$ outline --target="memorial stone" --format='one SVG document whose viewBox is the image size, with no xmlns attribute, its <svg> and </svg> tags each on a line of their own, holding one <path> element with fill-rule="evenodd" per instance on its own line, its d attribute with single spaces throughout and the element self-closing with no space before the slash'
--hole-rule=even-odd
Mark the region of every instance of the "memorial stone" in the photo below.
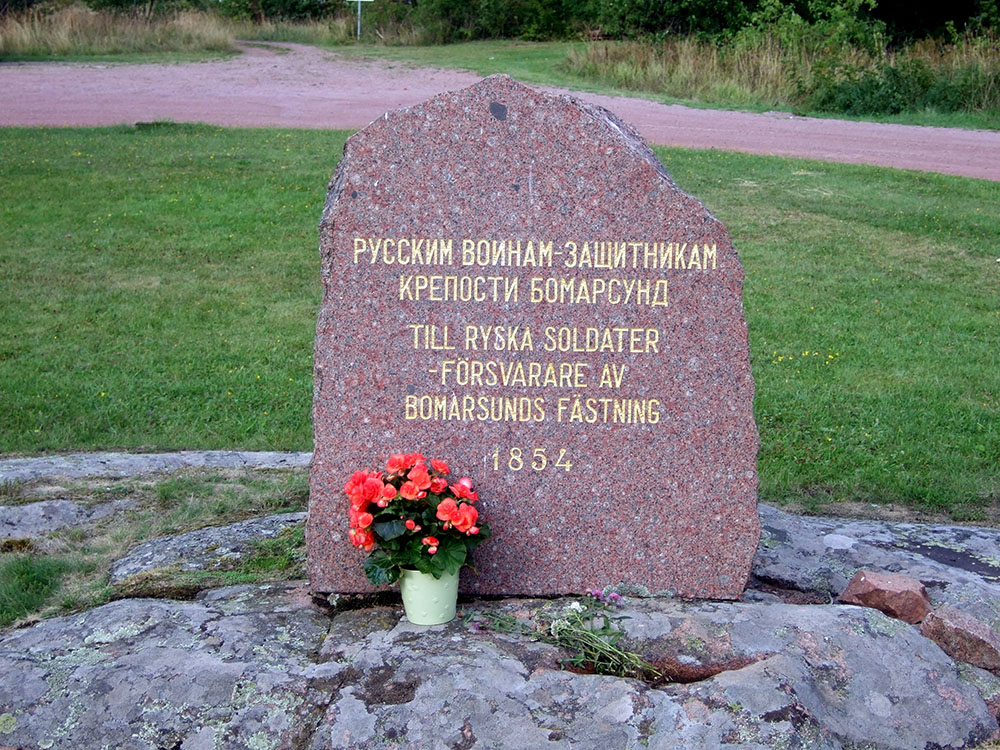
<svg viewBox="0 0 1000 750">
<path fill-rule="evenodd" d="M 608 111 L 569 98 L 536 92 L 504 76 L 492 76 L 467 89 L 439 95 L 415 107 L 388 113 L 351 138 L 331 183 L 320 226 L 323 294 L 315 345 L 314 446 L 307 539 L 312 590 L 318 593 L 371 591 L 360 566 L 364 554 L 349 544 L 344 483 L 356 469 L 381 469 L 389 454 L 421 451 L 472 477 L 495 536 L 475 554 L 476 574 L 463 575 L 462 591 L 485 594 L 558 594 L 623 583 L 688 597 L 738 598 L 744 588 L 760 533 L 756 504 L 758 435 L 752 413 L 753 389 L 742 297 L 743 270 L 724 226 L 699 202 L 679 189 L 640 135 Z"/>
</svg>

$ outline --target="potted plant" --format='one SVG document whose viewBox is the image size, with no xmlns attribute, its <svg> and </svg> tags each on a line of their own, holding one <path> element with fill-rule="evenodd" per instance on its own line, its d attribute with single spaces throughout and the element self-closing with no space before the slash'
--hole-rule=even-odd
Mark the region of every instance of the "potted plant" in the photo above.
<svg viewBox="0 0 1000 750">
<path fill-rule="evenodd" d="M 459 571 L 469 561 L 469 553 L 490 535 L 489 525 L 480 519 L 476 504 L 478 497 L 468 476 L 452 482 L 450 469 L 444 461 L 426 458 L 420 453 L 391 455 L 383 471 L 356 471 L 343 487 L 349 499 L 350 540 L 355 546 L 370 552 L 362 565 L 368 578 L 375 586 L 399 581 L 407 618 L 413 623 L 426 625 L 447 622 L 455 617 Z"/>
</svg>

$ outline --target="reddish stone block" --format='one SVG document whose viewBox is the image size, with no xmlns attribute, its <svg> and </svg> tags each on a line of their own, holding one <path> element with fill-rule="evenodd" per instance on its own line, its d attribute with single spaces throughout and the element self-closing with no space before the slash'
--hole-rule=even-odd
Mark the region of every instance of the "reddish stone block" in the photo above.
<svg viewBox="0 0 1000 750">
<path fill-rule="evenodd" d="M 921 634 L 937 643 L 951 658 L 1000 674 L 1000 634 L 986 623 L 973 616 L 954 607 L 946 606 L 932 612 L 924 621 L 921 627 Z"/>
<path fill-rule="evenodd" d="M 877 609 L 890 616 L 913 624 L 921 622 L 931 610 L 931 603 L 924 586 L 920 581 L 903 575 L 882 573 L 874 571 L 862 570 L 855 575 L 839 598 L 839 602 Z"/>
<path fill-rule="evenodd" d="M 440 95 L 414 108 L 389 113 L 352 137 L 330 186 L 320 228 L 324 294 L 315 339 L 314 448 L 308 530 L 309 570 L 314 592 L 370 591 L 359 565 L 363 555 L 349 545 L 343 484 L 354 469 L 378 469 L 390 453 L 421 451 L 472 477 L 495 537 L 476 551 L 477 574 L 463 577 L 463 591 L 487 594 L 568 594 L 624 582 L 690 597 L 738 598 L 745 586 L 760 533 L 756 505 L 758 437 L 752 414 L 753 388 L 742 299 L 744 272 L 724 226 L 700 203 L 680 190 L 637 132 L 604 109 L 530 90 L 505 76 L 493 76 L 466 90 Z"/>
</svg>

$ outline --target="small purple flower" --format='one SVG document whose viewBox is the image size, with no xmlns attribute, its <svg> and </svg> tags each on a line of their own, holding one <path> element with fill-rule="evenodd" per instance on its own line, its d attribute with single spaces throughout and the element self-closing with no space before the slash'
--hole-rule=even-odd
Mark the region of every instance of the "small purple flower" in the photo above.
<svg viewBox="0 0 1000 750">
<path fill-rule="evenodd" d="M 622 596 L 615 592 L 611 592 L 608 596 L 608 601 L 614 605 L 619 604 L 622 600 Z"/>
<path fill-rule="evenodd" d="M 589 591 L 588 594 L 599 601 L 603 601 L 603 594 L 602 590 L 596 588 Z"/>
</svg>

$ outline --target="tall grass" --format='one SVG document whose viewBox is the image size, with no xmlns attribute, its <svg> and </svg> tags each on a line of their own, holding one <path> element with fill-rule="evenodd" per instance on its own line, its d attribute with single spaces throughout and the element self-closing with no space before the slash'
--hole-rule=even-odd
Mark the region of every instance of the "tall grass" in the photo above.
<svg viewBox="0 0 1000 750">
<path fill-rule="evenodd" d="M 353 39 L 354 31 L 353 20 L 344 14 L 324 20 L 280 21 L 266 20 L 262 22 L 247 20 L 232 21 L 230 28 L 238 39 L 297 43 L 317 45 L 335 45 L 348 43 Z"/>
<path fill-rule="evenodd" d="M 227 52 L 235 50 L 234 26 L 214 14 L 191 10 L 148 18 L 96 11 L 76 4 L 55 10 L 31 10 L 21 14 L 9 14 L 0 18 L 0 59 L 64 56 L 85 56 L 112 55 L 156 51 L 179 52 Z"/>
<path fill-rule="evenodd" d="M 847 45 L 837 49 L 804 37 L 790 40 L 787 35 L 759 32 L 741 34 L 723 45 L 691 37 L 672 37 L 658 41 L 600 42 L 572 49 L 564 64 L 569 72 L 616 87 L 730 106 L 778 107 L 859 114 L 892 114 L 929 109 L 945 112 L 1000 112 L 1000 41 L 995 34 L 962 37 L 947 43 L 927 39 L 898 50 Z"/>
<path fill-rule="evenodd" d="M 656 92 L 674 97 L 712 102 L 723 101 L 734 104 L 771 106 L 785 103 L 789 86 L 786 64 L 787 55 L 773 39 L 760 45 L 750 54 L 729 54 L 718 46 L 692 37 L 673 37 L 657 43 L 643 41 L 621 42 L 601 42 L 571 49 L 566 60 L 566 67 L 575 74 L 623 89 Z"/>
<path fill-rule="evenodd" d="M 17 14 L 0 15 L 0 59 L 47 59 L 65 57 L 87 57 L 168 52 L 179 53 L 231 52 L 236 50 L 236 40 L 288 42 L 330 46 L 350 44 L 355 41 L 356 16 L 344 9 L 324 19 L 304 20 L 266 20 L 260 21 L 224 17 L 218 13 L 190 10 L 162 15 L 135 15 L 93 10 L 81 4 L 74 4 L 55 10 L 48 5 Z M 362 38 L 367 43 L 396 46 L 427 43 L 428 33 L 407 19 L 384 12 L 369 12 L 364 15 Z"/>
</svg>

